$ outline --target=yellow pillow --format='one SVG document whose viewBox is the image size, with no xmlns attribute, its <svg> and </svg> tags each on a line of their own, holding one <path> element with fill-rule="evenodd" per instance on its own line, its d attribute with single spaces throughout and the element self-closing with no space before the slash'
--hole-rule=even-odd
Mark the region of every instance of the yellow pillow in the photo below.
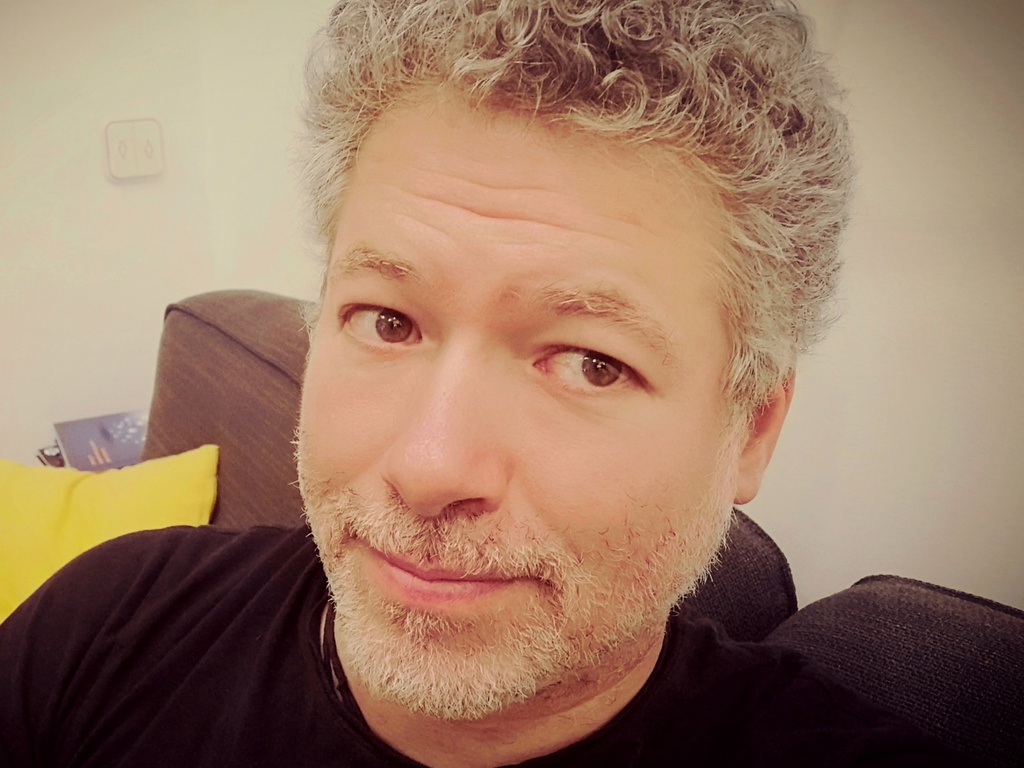
<svg viewBox="0 0 1024 768">
<path fill-rule="evenodd" d="M 77 555 L 102 542 L 130 532 L 179 525 L 199 525 L 209 522 L 216 496 L 218 446 L 208 445 L 181 454 L 147 461 L 137 465 L 95 473 L 65 468 L 27 467 L 0 458 L 0 621 L 4 620 L 15 608 L 51 575 Z"/>
</svg>

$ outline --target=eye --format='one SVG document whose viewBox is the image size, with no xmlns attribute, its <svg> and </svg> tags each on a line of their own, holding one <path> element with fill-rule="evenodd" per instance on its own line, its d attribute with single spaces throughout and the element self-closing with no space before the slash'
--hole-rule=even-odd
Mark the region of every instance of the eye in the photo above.
<svg viewBox="0 0 1024 768">
<path fill-rule="evenodd" d="M 363 307 L 352 307 L 342 314 L 343 323 L 350 333 L 359 340 L 369 344 L 378 344 L 382 342 L 390 345 L 419 340 L 419 332 L 414 322 L 404 313 L 385 307 Z"/>
<path fill-rule="evenodd" d="M 591 350 L 575 349 L 568 349 L 557 352 L 549 357 L 546 362 L 546 367 L 569 385 L 581 389 L 606 388 L 618 383 L 625 383 L 632 379 L 634 375 L 629 367 L 614 358 Z"/>
</svg>

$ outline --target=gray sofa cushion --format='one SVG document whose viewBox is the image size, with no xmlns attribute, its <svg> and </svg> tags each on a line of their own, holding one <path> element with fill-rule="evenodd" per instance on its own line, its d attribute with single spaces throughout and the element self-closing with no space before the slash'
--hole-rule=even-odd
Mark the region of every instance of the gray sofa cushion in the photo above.
<svg viewBox="0 0 1024 768">
<path fill-rule="evenodd" d="M 301 521 L 302 512 L 292 448 L 308 341 L 302 319 L 302 301 L 254 291 L 221 291 L 193 297 L 167 307 L 144 457 L 152 458 L 181 452 L 208 442 L 221 446 L 217 502 L 212 522 L 217 525 L 236 527 L 258 524 L 294 525 Z M 737 511 L 727 546 L 707 582 L 685 603 L 696 612 L 717 619 L 731 636 L 740 640 L 759 640 L 796 609 L 795 590 L 787 561 L 770 537 L 745 515 Z"/>
<path fill-rule="evenodd" d="M 1024 762 L 1021 746 L 1024 733 L 1024 612 L 968 594 L 901 577 L 875 576 L 863 579 L 850 588 L 804 607 L 773 631 L 767 640 L 802 652 L 815 659 L 841 681 L 873 701 L 907 716 L 944 742 L 993 766 L 1021 766 Z"/>
<path fill-rule="evenodd" d="M 143 459 L 175 454 L 206 443 L 219 444 L 218 495 L 212 522 L 229 528 L 259 524 L 297 525 L 303 516 L 292 449 L 300 399 L 301 381 L 308 341 L 301 314 L 302 302 L 255 291 L 228 291 L 201 295 L 167 307 Z"/>
<path fill-rule="evenodd" d="M 797 610 L 797 600 L 791 570 L 783 553 L 767 533 L 750 518 L 739 510 L 735 510 L 728 540 L 706 582 L 682 603 L 696 614 L 716 619 L 734 640 L 762 640 L 781 622 Z"/>
</svg>

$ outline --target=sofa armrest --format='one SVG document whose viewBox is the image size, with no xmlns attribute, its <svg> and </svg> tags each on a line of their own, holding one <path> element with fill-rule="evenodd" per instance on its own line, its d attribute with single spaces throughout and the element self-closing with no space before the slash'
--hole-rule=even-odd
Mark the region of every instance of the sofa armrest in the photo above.
<svg viewBox="0 0 1024 768">
<path fill-rule="evenodd" d="M 791 571 L 786 557 L 771 537 L 749 517 L 739 510 L 735 510 L 727 541 L 705 582 L 690 596 L 684 599 L 683 604 L 697 615 L 711 617 L 720 623 L 731 638 L 741 641 L 759 641 L 797 610 L 797 599 Z"/>
<path fill-rule="evenodd" d="M 258 524 L 295 525 L 302 521 L 302 507 L 293 455 L 293 446 L 308 339 L 302 316 L 305 304 L 298 300 L 255 291 L 219 291 L 190 298 L 167 307 L 143 459 L 179 453 L 206 443 L 219 444 L 218 497 L 212 521 L 216 525 L 236 527 Z"/>
<path fill-rule="evenodd" d="M 833 677 L 880 705 L 903 715 L 951 747 L 982 760 L 984 765 L 1017 766 L 1024 751 L 1024 612 L 982 598 L 914 580 L 892 576 L 875 576 L 863 579 L 850 588 L 804 607 L 770 634 L 767 641 L 798 650 L 819 662 Z"/>
</svg>

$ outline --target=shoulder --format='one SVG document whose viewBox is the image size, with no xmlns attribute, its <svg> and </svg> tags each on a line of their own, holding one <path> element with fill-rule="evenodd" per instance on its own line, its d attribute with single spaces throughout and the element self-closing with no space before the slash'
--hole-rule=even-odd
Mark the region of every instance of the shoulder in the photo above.
<svg viewBox="0 0 1024 768">
<path fill-rule="evenodd" d="M 0 661 L 24 653 L 37 657 L 47 654 L 71 657 L 84 654 L 114 637 L 119 643 L 140 633 L 160 633 L 168 638 L 192 631 L 195 622 L 224 609 L 226 622 L 241 605 L 264 604 L 264 610 L 273 610 L 305 573 L 315 579 L 318 566 L 314 547 L 305 529 L 255 528 L 239 532 L 208 527 L 178 527 L 130 534 L 97 546 L 67 564 L 0 625 Z"/>
<path fill-rule="evenodd" d="M 101 545 L 68 564 L 0 625 L 0 671 L 7 683 L 0 692 L 0 763 L 12 755 L 11 764 L 32 764 L 24 750 L 70 754 L 86 743 L 113 754 L 126 747 L 117 740 L 126 739 L 139 747 L 165 749 L 141 738 L 142 733 L 184 732 L 215 721 L 254 690 L 273 690 L 272 701 L 289 695 L 281 680 L 295 681 L 307 672 L 311 627 L 318 608 L 326 599 L 326 581 L 305 528 L 230 531 L 207 527 L 170 529 L 133 534 Z M 270 656 L 273 647 L 275 665 L 257 666 L 253 660 Z M 162 729 L 151 727 L 160 717 L 171 723 Z"/>
<path fill-rule="evenodd" d="M 307 562 L 313 546 L 304 528 L 255 528 L 243 530 L 227 530 L 209 526 L 195 527 L 175 527 L 129 534 L 97 546 L 72 561 L 47 582 L 25 605 L 30 612 L 41 604 L 55 603 L 66 607 L 103 606 L 107 612 L 122 604 L 129 608 L 161 594 L 199 589 L 216 591 L 229 585 L 228 574 L 253 574 L 287 567 L 288 562 Z"/>
<path fill-rule="evenodd" d="M 650 750 L 680 749 L 679 738 L 688 739 L 693 748 L 722 765 L 939 766 L 960 764 L 937 742 L 902 717 L 877 706 L 832 679 L 808 657 L 782 647 L 759 643 L 731 642 L 711 621 L 674 618 L 662 658 L 648 694 L 649 720 L 660 720 L 660 734 L 648 734 Z"/>
</svg>

